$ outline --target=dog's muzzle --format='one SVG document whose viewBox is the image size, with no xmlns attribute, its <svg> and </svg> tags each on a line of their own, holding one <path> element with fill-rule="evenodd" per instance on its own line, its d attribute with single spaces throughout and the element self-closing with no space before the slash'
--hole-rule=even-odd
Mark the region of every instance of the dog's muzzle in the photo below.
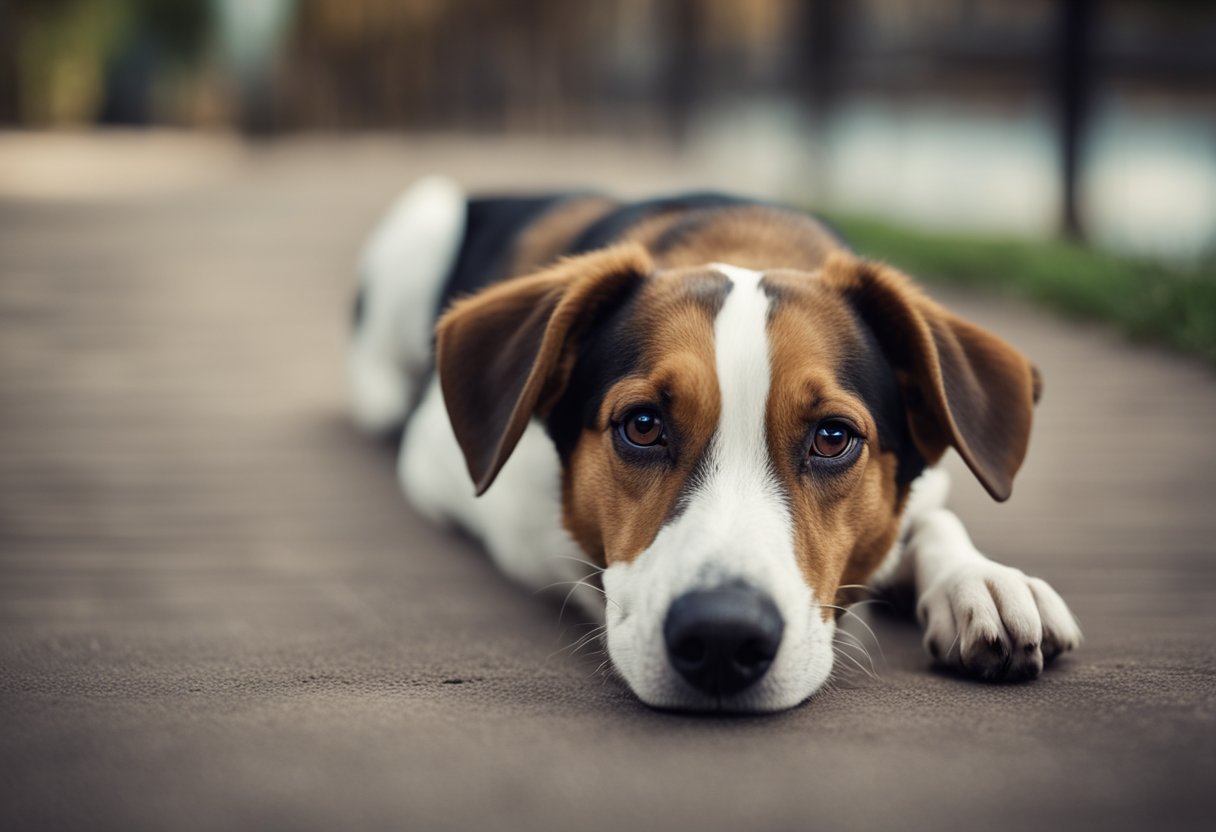
<svg viewBox="0 0 1216 832">
<path fill-rule="evenodd" d="M 668 658 L 673 668 L 698 691 L 715 697 L 728 696 L 743 691 L 765 675 L 777 654 L 784 630 L 784 621 L 772 598 L 751 586 L 734 584 L 714 589 L 689 592 L 678 597 L 671 605 L 665 619 L 663 630 Z"/>
</svg>

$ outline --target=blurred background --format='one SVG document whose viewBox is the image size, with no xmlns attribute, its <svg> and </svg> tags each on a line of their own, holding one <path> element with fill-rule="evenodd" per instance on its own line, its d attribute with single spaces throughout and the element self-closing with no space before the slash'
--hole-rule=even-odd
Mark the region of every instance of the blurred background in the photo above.
<svg viewBox="0 0 1216 832">
<path fill-rule="evenodd" d="M 1216 241 L 1216 5 L 1202 0 L 856 0 L 623 0 L 612 2 L 461 0 L 0 0 L 0 123 L 25 128 L 140 127 L 162 126 L 274 136 L 321 131 L 375 131 L 557 137 L 594 135 L 622 143 L 667 142 L 712 167 L 731 167 L 733 180 L 759 192 L 826 209 L 893 219 L 914 226 L 1081 238 L 1115 251 L 1188 263 L 1212 254 Z"/>
</svg>

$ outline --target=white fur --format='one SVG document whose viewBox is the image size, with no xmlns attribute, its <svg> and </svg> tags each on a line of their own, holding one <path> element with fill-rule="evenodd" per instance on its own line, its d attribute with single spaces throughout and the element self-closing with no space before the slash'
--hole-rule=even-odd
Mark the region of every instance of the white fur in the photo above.
<svg viewBox="0 0 1216 832">
<path fill-rule="evenodd" d="M 418 180 L 400 196 L 371 235 L 362 252 L 359 268 L 364 314 L 349 343 L 347 363 L 353 413 L 356 423 L 369 432 L 383 432 L 400 426 L 415 393 L 414 381 L 427 371 L 431 358 L 431 333 L 439 295 L 459 249 L 464 233 L 466 202 L 460 187 L 450 179 L 434 176 Z"/>
<path fill-rule="evenodd" d="M 945 506 L 949 495 L 950 483 L 949 475 L 941 469 L 928 468 L 913 482 L 901 519 L 900 530 L 896 541 L 867 583 L 875 587 L 887 587 L 911 580 L 910 559 L 903 557 L 906 542 L 914 521 L 925 513 Z"/>
<path fill-rule="evenodd" d="M 825 622 L 797 565 L 790 510 L 769 463 L 765 417 L 770 377 L 767 321 L 769 301 L 759 283 L 761 274 L 717 263 L 712 267 L 729 278 L 733 285 L 715 322 L 715 360 L 721 395 L 720 421 L 707 455 L 704 480 L 697 484 L 682 515 L 661 530 L 651 545 L 630 563 L 612 565 L 603 573 L 604 587 L 611 602 L 607 609 L 609 655 L 640 699 L 654 706 L 760 711 L 787 709 L 809 696 L 826 680 L 832 667 L 834 618 Z M 719 702 L 693 689 L 668 664 L 662 631 L 670 604 L 686 592 L 743 581 L 770 595 L 786 623 L 780 650 L 767 674 L 752 687 Z"/>
<path fill-rule="evenodd" d="M 530 423 L 490 489 L 478 498 L 451 427 L 437 379 L 431 382 L 420 404 L 408 423 L 399 457 L 398 474 L 405 493 L 415 507 L 436 522 L 457 525 L 481 541 L 500 570 L 525 587 L 537 591 L 559 582 L 577 581 L 590 571 L 578 563 L 587 559 L 561 524 L 560 463 L 553 444 L 537 422 Z M 572 587 L 571 598 L 596 617 L 603 616 L 603 599 L 592 587 Z"/>
</svg>

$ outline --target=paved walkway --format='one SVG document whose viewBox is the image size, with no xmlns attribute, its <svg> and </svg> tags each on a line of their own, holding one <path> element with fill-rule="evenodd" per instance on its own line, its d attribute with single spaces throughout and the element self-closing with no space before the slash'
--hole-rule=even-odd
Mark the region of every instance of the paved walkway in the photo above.
<svg viewBox="0 0 1216 832">
<path fill-rule="evenodd" d="M 479 183 L 601 181 L 631 192 L 715 180 L 666 156 L 603 147 L 323 141 L 257 148 L 165 138 L 69 139 L 56 146 L 0 136 L 0 727 L 0 828 L 15 829 L 774 829 L 1202 828 L 1216 809 L 1216 376 L 1202 367 L 992 300 L 946 296 L 947 302 L 1019 343 L 1039 361 L 1048 382 L 1030 458 L 1011 502 L 999 507 L 960 476 L 954 500 L 988 553 L 1052 581 L 1082 620 L 1088 643 L 1033 685 L 987 687 L 930 671 L 909 625 L 875 614 L 877 681 L 853 673 L 803 707 L 773 718 L 690 718 L 651 712 L 596 669 L 601 659 L 563 651 L 578 630 L 552 607 L 507 585 L 469 545 L 424 525 L 398 498 L 389 454 L 355 434 L 343 417 L 341 353 L 353 256 L 362 234 L 400 184 L 437 167 Z M 43 189 L 37 176 L 6 183 L 4 171 L 60 170 L 55 153 L 76 172 Z"/>
</svg>

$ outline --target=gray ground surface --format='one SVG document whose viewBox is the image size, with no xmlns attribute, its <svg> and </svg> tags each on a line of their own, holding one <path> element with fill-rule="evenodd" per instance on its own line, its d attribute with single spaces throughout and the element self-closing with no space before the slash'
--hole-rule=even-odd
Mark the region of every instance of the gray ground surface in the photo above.
<svg viewBox="0 0 1216 832">
<path fill-rule="evenodd" d="M 457 143 L 313 142 L 245 151 L 232 145 L 132 139 L 98 147 L 84 139 L 50 151 L 30 140 L 0 142 L 10 187 L 0 180 L 0 829 L 490 829 L 1197 828 L 1210 821 L 1216 777 L 1216 561 L 1216 380 L 1208 370 L 1016 307 L 967 296 L 944 299 L 1022 346 L 1038 360 L 1048 383 L 1031 455 L 1011 502 L 998 507 L 960 475 L 954 500 L 987 553 L 1053 581 L 1082 620 L 1088 643 L 1033 684 L 989 687 L 930 671 L 913 628 L 887 616 L 867 614 L 881 641 L 877 681 L 853 673 L 797 710 L 769 718 L 695 718 L 651 712 L 596 669 L 602 659 L 563 651 L 579 631 L 550 605 L 508 586 L 470 545 L 422 523 L 398 497 L 389 453 L 354 433 L 342 415 L 341 353 L 352 259 L 362 234 L 401 183 L 436 167 L 478 183 L 601 181 L 633 191 L 711 179 L 653 153 L 627 165 L 617 149 Z"/>
</svg>

